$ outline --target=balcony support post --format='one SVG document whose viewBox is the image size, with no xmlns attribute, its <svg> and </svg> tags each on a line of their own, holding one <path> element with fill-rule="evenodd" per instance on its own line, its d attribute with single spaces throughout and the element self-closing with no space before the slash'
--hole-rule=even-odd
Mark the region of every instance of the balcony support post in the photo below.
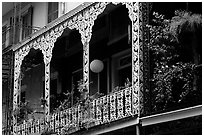
<svg viewBox="0 0 204 137">
<path fill-rule="evenodd" d="M 40 43 L 36 45 L 38 46 L 34 45 L 34 49 L 38 49 L 42 50 L 43 55 L 44 59 L 45 69 L 45 98 L 44 98 L 46 101 L 44 108 L 45 108 L 45 125 L 48 125 L 50 112 L 50 64 L 52 57 L 52 53 L 54 46 L 55 41 L 56 43 L 57 38 L 61 36 L 64 30 L 61 28 L 57 28 L 59 29 L 52 30 L 48 35 L 47 33 L 47 37 L 41 37 L 41 39 L 38 39 L 38 43 Z"/>
<path fill-rule="evenodd" d="M 136 135 L 140 135 L 140 129 L 138 124 L 136 124 Z"/>
<path fill-rule="evenodd" d="M 139 118 L 142 113 L 143 113 L 144 109 L 143 102 L 144 98 L 143 94 L 144 90 L 144 83 L 146 79 L 143 79 L 149 76 L 146 72 L 146 67 L 144 67 L 148 61 L 146 56 L 148 56 L 147 49 L 148 31 L 147 26 L 146 26 L 148 23 L 149 5 L 148 3 L 140 2 L 132 2 L 130 3 L 125 3 L 129 13 L 129 17 L 132 23 L 132 28 L 131 26 L 132 34 L 131 32 L 132 42 L 132 84 L 133 88 L 132 95 L 132 115 L 138 115 Z M 145 50 L 145 55 L 144 53 Z"/>
<path fill-rule="evenodd" d="M 16 51 L 15 50 L 14 69 L 14 83 L 13 100 L 13 112 L 15 113 L 18 108 L 18 99 L 20 92 L 19 87 L 21 86 L 20 83 L 20 78 L 21 68 L 22 62 L 24 58 L 29 52 L 31 48 L 30 45 L 27 45 L 22 48 Z M 13 117 L 13 133 L 14 135 L 18 133 L 17 130 L 17 118 L 14 114 Z"/>
<path fill-rule="evenodd" d="M 142 81 L 141 83 L 142 77 L 142 63 L 140 63 L 142 58 L 141 54 L 142 52 L 140 49 L 140 37 L 140 15 L 140 8 L 139 2 L 128 2 L 126 3 L 125 3 L 127 10 L 128 8 L 129 17 L 132 23 L 132 28 L 131 26 L 132 34 L 131 32 L 132 40 L 132 110 L 131 114 L 134 115 L 138 115 L 139 118 L 140 112 L 140 96 L 142 85 Z"/>
<path fill-rule="evenodd" d="M 91 39 L 92 35 L 92 27 L 94 26 L 94 22 L 97 18 L 97 16 L 103 12 L 105 10 L 107 3 L 103 2 L 99 2 L 101 3 L 98 3 L 83 12 L 81 16 L 79 13 L 78 17 L 79 21 L 77 23 L 75 27 L 79 32 L 81 35 L 81 41 L 83 45 L 83 81 L 89 93 L 89 43 Z"/>
</svg>

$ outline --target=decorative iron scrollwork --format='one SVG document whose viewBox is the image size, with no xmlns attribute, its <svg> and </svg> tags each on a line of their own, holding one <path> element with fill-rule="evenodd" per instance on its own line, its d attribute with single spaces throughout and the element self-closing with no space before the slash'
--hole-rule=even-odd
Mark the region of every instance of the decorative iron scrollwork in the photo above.
<svg viewBox="0 0 204 137">
<path fill-rule="evenodd" d="M 106 7 L 109 3 L 103 2 L 99 2 L 89 7 L 83 11 L 68 19 L 55 27 L 48 32 L 40 36 L 34 40 L 27 44 L 21 48 L 15 51 L 14 82 L 13 106 L 14 111 L 17 107 L 17 97 L 19 93 L 19 77 L 21 69 L 22 62 L 24 58 L 29 52 L 31 48 L 38 49 L 42 51 L 44 57 L 45 69 L 45 96 L 46 102 L 45 107 L 46 121 L 46 125 L 49 118 L 50 110 L 50 104 L 49 100 L 50 92 L 50 63 L 52 56 L 52 51 L 57 38 L 61 36 L 63 32 L 66 28 L 78 30 L 81 35 L 81 39 L 83 46 L 83 79 L 89 92 L 89 44 L 92 34 L 92 28 L 97 17 L 100 14 L 104 11 Z M 143 70 L 142 57 L 142 51 L 143 53 L 141 38 L 140 33 L 142 32 L 142 28 L 138 26 L 140 26 L 140 22 L 142 22 L 141 14 L 139 14 L 141 9 L 139 8 L 140 6 L 138 2 L 127 2 L 123 3 L 128 9 L 129 17 L 132 22 L 132 83 L 133 87 L 132 89 L 124 90 L 122 94 L 113 94 L 109 96 L 110 104 L 110 119 L 111 121 L 124 116 L 134 115 L 139 114 L 139 109 L 140 99 L 142 99 L 141 90 L 143 82 L 141 78 L 143 77 L 142 70 Z M 99 105 L 105 100 L 101 100 L 97 99 L 93 105 L 96 105 L 96 116 L 95 116 L 99 123 L 98 124 L 102 122 L 102 119 L 105 119 L 106 121 L 108 115 L 106 115 L 102 118 L 102 110 Z M 16 127 L 17 125 L 17 121 L 15 117 L 13 117 L 13 124 L 14 134 L 18 133 L 17 132 Z M 71 115 L 70 111 L 68 111 L 68 118 L 66 123 L 70 121 Z M 123 115 L 123 107 L 120 105 L 125 104 L 125 112 Z M 116 110 L 116 97 L 118 101 L 118 110 Z M 73 115 L 74 117 L 76 112 L 73 110 Z M 116 111 L 118 111 L 118 117 L 116 117 Z M 104 114 L 106 114 L 106 110 L 104 110 Z M 31 128 L 31 132 L 33 132 L 33 128 Z M 124 98 L 125 102 L 121 99 Z M 113 4 L 118 4 L 117 2 Z M 132 90 L 132 92 L 129 91 Z M 75 119 L 75 117 L 72 118 Z"/>
</svg>

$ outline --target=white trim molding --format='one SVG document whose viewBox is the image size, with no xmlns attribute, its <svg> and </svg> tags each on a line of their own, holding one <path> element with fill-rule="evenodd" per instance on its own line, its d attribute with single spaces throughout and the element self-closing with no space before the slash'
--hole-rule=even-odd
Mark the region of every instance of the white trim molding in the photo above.
<svg viewBox="0 0 204 137">
<path fill-rule="evenodd" d="M 197 116 L 202 115 L 202 105 L 198 105 L 198 106 L 191 107 L 177 110 L 164 113 L 157 114 L 144 117 L 140 118 L 140 123 L 141 121 L 142 126 L 146 126 L 160 123 L 176 120 L 181 119 Z"/>
</svg>

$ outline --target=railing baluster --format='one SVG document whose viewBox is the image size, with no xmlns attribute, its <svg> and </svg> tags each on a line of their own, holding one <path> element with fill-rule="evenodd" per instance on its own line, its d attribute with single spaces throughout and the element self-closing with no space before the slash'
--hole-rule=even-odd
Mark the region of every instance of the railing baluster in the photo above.
<svg viewBox="0 0 204 137">
<path fill-rule="evenodd" d="M 71 131 L 69 132 L 71 133 L 76 131 L 76 115 L 77 111 L 76 113 L 76 107 L 72 107 L 71 111 L 72 110 L 71 112 L 72 114 L 71 126 L 73 127 Z"/>
<path fill-rule="evenodd" d="M 14 129 L 16 132 L 17 134 L 18 132 L 18 127 L 16 126 L 15 125 Z"/>
<path fill-rule="evenodd" d="M 77 120 L 79 120 L 78 116 L 79 118 L 78 113 L 78 106 L 76 106 L 74 107 L 75 111 L 76 119 L 75 123 L 76 127 L 76 131 L 77 130 L 81 129 L 79 127 L 79 123 L 78 125 L 79 121 Z"/>
<path fill-rule="evenodd" d="M 50 130 L 54 131 L 54 116 L 52 114 L 50 121 Z"/>
<path fill-rule="evenodd" d="M 26 124 L 26 133 L 24 134 L 29 135 L 29 123 L 31 122 L 27 121 Z"/>
<path fill-rule="evenodd" d="M 96 125 L 98 125 L 102 123 L 102 110 L 101 112 L 102 103 L 100 98 L 99 98 L 97 99 L 96 100 Z"/>
<path fill-rule="evenodd" d="M 29 122 L 26 122 L 25 125 L 25 135 L 26 135 L 30 134 L 28 132 L 28 126 Z"/>
<path fill-rule="evenodd" d="M 64 126 L 63 122 L 64 118 L 63 119 L 64 116 L 63 111 L 60 111 L 59 114 L 59 131 L 61 134 L 62 128 L 63 124 Z"/>
<path fill-rule="evenodd" d="M 69 112 L 67 108 L 65 111 L 65 115 L 64 113 L 65 117 L 65 125 L 68 125 L 69 124 L 68 119 L 69 121 L 68 116 L 68 114 Z"/>
<path fill-rule="evenodd" d="M 90 107 L 89 111 L 90 115 L 90 120 L 91 120 L 89 124 L 89 127 L 91 127 L 95 126 L 95 115 L 96 111 L 95 106 L 95 100 L 94 100 L 90 102 Z"/>
<path fill-rule="evenodd" d="M 84 110 L 84 118 L 85 126 L 84 124 L 85 128 L 88 128 L 88 124 L 87 120 L 89 119 L 89 111 L 88 113 L 89 109 L 87 106 L 86 106 Z"/>
<path fill-rule="evenodd" d="M 17 129 L 18 136 L 19 135 L 21 135 L 21 125 L 19 125 Z"/>
<path fill-rule="evenodd" d="M 54 115 L 54 132 L 57 132 L 56 123 L 56 113 L 52 114 Z"/>
<path fill-rule="evenodd" d="M 42 119 L 40 119 L 40 133 L 44 132 L 44 120 Z"/>
<path fill-rule="evenodd" d="M 78 105 L 78 125 L 80 129 L 82 118 L 82 109 L 81 105 Z"/>
<path fill-rule="evenodd" d="M 39 129 L 40 131 L 39 127 L 39 123 L 40 124 L 38 119 L 36 125 L 35 123 L 36 133 L 39 134 L 40 133 Z"/>
<path fill-rule="evenodd" d="M 16 130 L 17 128 L 16 132 L 19 136 L 21 131 L 21 126 L 19 126 L 21 125 L 17 126 Z"/>
<path fill-rule="evenodd" d="M 31 125 L 31 134 L 34 134 L 35 133 L 34 126 L 34 122 L 32 120 Z"/>
<path fill-rule="evenodd" d="M 76 127 L 77 121 L 77 112 L 76 107 L 73 107 L 73 113 L 74 111 L 73 116 L 73 122 L 75 127 Z"/>
<path fill-rule="evenodd" d="M 105 123 L 109 122 L 109 95 L 104 96 L 102 97 L 103 101 L 103 123 Z"/>
<path fill-rule="evenodd" d="M 23 124 L 21 124 L 22 128 L 22 135 L 25 135 L 25 121 L 24 119 Z"/>
<path fill-rule="evenodd" d="M 32 134 L 31 133 L 31 121 L 29 121 L 28 126 L 28 135 Z"/>
<path fill-rule="evenodd" d="M 126 88 L 125 91 L 125 116 L 127 117 L 132 115 L 132 107 L 131 102 L 132 104 L 132 98 L 131 100 L 132 96 L 132 88 L 130 87 L 128 88 Z"/>
<path fill-rule="evenodd" d="M 18 135 L 21 135 L 21 126 L 20 124 L 17 128 L 17 131 Z"/>
<path fill-rule="evenodd" d="M 61 125 L 62 113 L 60 113 L 63 111 L 58 112 L 58 119 L 59 117 L 58 122 L 58 129 L 60 135 L 61 132 Z"/>
<path fill-rule="evenodd" d="M 68 112 L 67 115 L 67 121 L 66 126 L 67 124 L 69 129 L 72 125 L 72 108 L 70 108 L 66 111 Z M 68 130 L 68 133 L 70 133 L 70 130 Z"/>
<path fill-rule="evenodd" d="M 80 128 L 83 128 L 84 125 L 83 125 L 85 117 L 85 108 L 82 104 L 81 107 L 81 123 Z"/>
<path fill-rule="evenodd" d="M 62 132 L 62 129 L 65 125 L 65 114 L 64 113 L 66 112 L 62 111 L 59 113 L 61 113 L 60 117 L 61 115 L 60 120 L 60 129 Z"/>
<path fill-rule="evenodd" d="M 54 130 L 58 133 L 56 134 L 59 134 L 59 113 L 57 113 L 59 112 L 55 113 L 55 126 L 56 130 Z"/>
<path fill-rule="evenodd" d="M 22 134 L 26 135 L 27 132 L 26 129 L 27 131 L 26 126 L 26 121 L 24 121 L 23 125 L 24 129 L 24 133 Z"/>
<path fill-rule="evenodd" d="M 110 96 L 110 121 L 112 121 L 116 120 L 116 91 L 115 93 L 111 93 Z"/>
<path fill-rule="evenodd" d="M 61 110 L 59 113 L 58 111 L 59 115 L 59 125 L 58 130 L 59 128 L 59 133 L 61 133 L 61 125 L 62 127 L 61 122 L 63 114 Z"/>
<path fill-rule="evenodd" d="M 27 127 L 26 129 L 27 125 L 26 127 L 27 124 L 25 120 L 23 127 L 24 125 L 24 135 L 28 134 L 27 133 Z"/>
<path fill-rule="evenodd" d="M 32 127 L 31 123 L 32 125 L 32 121 L 29 121 L 29 126 L 28 124 L 29 131 L 29 135 L 32 134 L 31 131 L 31 125 Z"/>
<path fill-rule="evenodd" d="M 121 91 L 117 92 L 117 119 L 120 119 L 124 117 L 123 110 L 123 94 L 124 90 L 119 90 Z"/>
<path fill-rule="evenodd" d="M 23 124 L 21 124 L 20 127 L 20 135 L 24 134 L 23 133 L 22 130 L 23 132 Z"/>
<path fill-rule="evenodd" d="M 72 122 L 72 108 L 69 108 L 68 111 L 68 122 L 70 126 Z"/>
</svg>

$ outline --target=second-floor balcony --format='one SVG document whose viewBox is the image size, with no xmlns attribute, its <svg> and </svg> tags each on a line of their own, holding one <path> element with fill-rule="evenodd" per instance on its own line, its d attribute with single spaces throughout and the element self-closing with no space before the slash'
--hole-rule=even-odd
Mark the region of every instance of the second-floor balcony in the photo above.
<svg viewBox="0 0 204 137">
<path fill-rule="evenodd" d="M 22 41 L 33 33 L 35 33 L 38 29 L 39 31 L 40 27 L 30 26 L 25 25 L 21 24 L 17 24 L 12 26 L 7 27 L 3 27 L 2 34 L 2 45 L 3 49 L 11 45 L 16 44 L 21 41 Z"/>
<path fill-rule="evenodd" d="M 122 5 L 113 10 L 108 10 L 104 16 L 99 17 L 100 21 L 109 20 L 106 14 L 111 15 L 110 21 L 102 23 L 95 22 L 91 39 L 87 47 L 82 44 L 80 33 L 76 30 L 64 29 L 63 33 L 56 39 L 51 35 L 47 35 L 47 40 L 54 39 L 52 45 L 37 43 L 35 47 L 26 45 L 15 52 L 16 57 L 22 57 L 21 62 L 16 58 L 15 63 L 22 65 L 14 67 L 14 77 L 13 116 L 13 125 L 8 129 L 11 134 L 27 135 L 32 134 L 80 134 L 84 131 L 90 131 L 120 123 L 124 123 L 129 120 L 133 121 L 134 125 L 139 125 L 146 120 L 159 115 L 163 115 L 167 117 L 170 111 L 181 112 L 179 109 L 189 110 L 189 107 L 194 107 L 202 104 L 201 91 L 202 88 L 201 83 L 202 79 L 201 75 L 202 65 L 199 58 L 200 54 L 197 52 L 199 56 L 192 61 L 183 62 L 183 53 L 176 54 L 177 49 L 173 48 L 179 45 L 174 40 L 168 39 L 170 42 L 163 41 L 163 36 L 166 40 L 166 33 L 161 33 L 159 41 L 156 32 L 161 29 L 162 32 L 167 29 L 148 25 L 151 36 L 150 42 L 140 46 L 146 50 L 140 52 L 145 55 L 148 51 L 149 54 L 138 59 L 135 55 L 139 55 L 138 50 L 134 50 L 136 45 L 135 41 L 130 42 L 129 36 L 134 37 L 130 35 L 129 31 L 134 31 L 133 27 L 128 19 L 128 12 L 123 4 Z M 19 41 L 33 33 L 33 30 L 23 30 L 23 28 L 19 29 L 14 29 L 13 42 Z M 41 47 L 46 47 L 47 52 L 37 49 Z M 124 19 L 123 25 L 117 23 Z M 51 60 L 48 64 L 44 57 Z M 149 61 L 142 61 L 147 58 Z M 95 61 L 100 61 L 97 63 L 92 63 Z M 191 53 L 192 57 L 196 54 Z M 52 35 L 55 30 L 51 31 Z M 58 30 L 57 27 L 53 29 Z M 49 49 L 53 46 L 52 50 Z M 113 8 L 112 6 L 107 8 Z M 181 56 L 181 58 L 176 57 Z"/>
<path fill-rule="evenodd" d="M 130 86 L 131 87 L 124 87 L 124 89 L 120 89 L 107 95 L 95 98 L 90 97 L 83 102 L 80 102 L 69 108 L 59 111 L 54 112 L 48 119 L 42 118 L 37 120 L 33 119 L 29 119 L 28 121 L 24 121 L 18 125 L 16 130 L 18 134 L 26 135 L 31 134 L 70 134 L 74 133 L 78 131 L 88 130 L 90 128 L 94 127 L 121 120 L 130 117 L 138 116 L 135 111 L 136 98 L 134 95 L 134 87 Z"/>
</svg>

